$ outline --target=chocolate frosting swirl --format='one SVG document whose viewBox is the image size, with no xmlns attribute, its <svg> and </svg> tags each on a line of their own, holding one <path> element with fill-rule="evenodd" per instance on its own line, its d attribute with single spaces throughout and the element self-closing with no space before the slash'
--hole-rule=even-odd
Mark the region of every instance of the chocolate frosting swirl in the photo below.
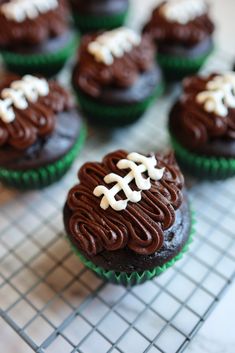
<svg viewBox="0 0 235 353">
<path fill-rule="evenodd" d="M 0 146 L 8 145 L 13 147 L 18 150 L 22 150 L 26 149 L 35 143 L 38 138 L 43 138 L 51 134 L 54 130 L 56 119 L 56 115 L 71 108 L 72 104 L 71 98 L 68 92 L 62 88 L 59 84 L 52 80 L 49 84 L 49 94 L 46 96 L 42 96 L 34 103 L 28 102 L 28 108 L 23 110 L 13 107 L 15 114 L 15 120 L 11 123 L 5 123 L 0 118 Z M 20 79 L 21 76 L 9 74 L 0 82 L 0 93 L 4 88 L 8 88 L 13 81 Z"/>
<path fill-rule="evenodd" d="M 185 24 L 183 24 L 173 21 L 171 22 L 166 19 L 162 13 L 162 7 L 168 2 L 164 0 L 160 5 L 155 8 L 149 21 L 144 27 L 143 32 L 149 34 L 155 41 L 158 45 L 160 51 L 161 45 L 182 45 L 186 47 L 192 47 L 207 38 L 213 33 L 214 29 L 214 25 L 207 14 L 199 16 Z"/>
<path fill-rule="evenodd" d="M 6 49 L 14 49 L 15 47 L 19 47 L 23 45 L 36 45 L 40 44 L 48 39 L 56 37 L 62 34 L 67 30 L 68 26 L 68 12 L 67 5 L 65 0 L 58 0 L 59 5 L 55 9 L 51 10 L 46 13 L 40 14 L 37 18 L 33 19 L 27 19 L 22 22 L 16 22 L 16 21 L 7 19 L 4 14 L 0 10 L 0 47 Z M 10 1 L 2 1 L 0 4 L 6 3 Z"/>
<path fill-rule="evenodd" d="M 155 56 L 154 46 L 148 36 L 143 36 L 140 45 L 134 46 L 131 51 L 127 52 L 121 58 L 115 58 L 112 65 L 107 65 L 96 61 L 94 56 L 88 52 L 88 47 L 89 43 L 93 42 L 100 33 L 85 35 L 82 40 L 79 52 L 79 59 L 75 67 L 73 75 L 73 81 L 74 87 L 80 89 L 89 95 L 95 97 L 100 96 L 102 89 L 110 87 L 126 88 L 132 86 L 138 78 L 141 73 L 149 70 L 154 66 Z"/>
<path fill-rule="evenodd" d="M 126 175 L 126 170 L 121 170 L 117 168 L 117 162 L 121 159 L 126 158 L 128 153 L 122 150 L 118 150 L 105 156 L 101 163 L 87 163 L 80 169 L 79 174 L 80 184 L 75 185 L 69 192 L 67 200 L 67 206 L 71 213 L 71 215 L 68 226 L 70 234 L 78 244 L 81 249 L 90 256 L 94 256 L 104 250 L 114 251 L 126 247 L 139 254 L 153 254 L 162 247 L 164 239 L 164 231 L 172 226 L 175 220 L 175 211 L 180 207 L 183 198 L 182 191 L 184 180 L 172 153 L 166 155 L 156 154 L 156 157 L 159 169 L 165 167 L 163 178 L 158 181 L 151 180 L 151 190 L 143 191 L 141 201 L 137 203 L 133 203 L 129 202 L 126 209 L 118 212 L 109 207 L 106 211 L 100 207 L 100 198 L 93 196 L 93 191 L 97 185 L 105 185 L 103 178 L 111 172 L 116 173 L 123 177 Z M 121 191 L 116 197 L 117 200 L 125 198 Z M 130 186 L 133 190 L 137 189 L 133 181 Z M 110 184 L 110 188 L 114 185 Z"/>
<path fill-rule="evenodd" d="M 199 93 L 205 90 L 208 82 L 219 74 L 213 73 L 206 77 L 194 76 L 187 78 L 183 81 L 183 93 L 180 99 L 174 106 L 170 114 L 170 118 L 172 122 L 172 125 L 177 125 L 177 129 L 180 133 L 181 138 L 185 145 L 189 147 L 198 147 L 205 144 L 210 141 L 218 138 L 235 139 L 235 108 L 228 108 L 228 116 L 221 116 L 214 113 L 210 113 L 205 110 L 203 104 L 197 103 L 196 97 Z"/>
</svg>

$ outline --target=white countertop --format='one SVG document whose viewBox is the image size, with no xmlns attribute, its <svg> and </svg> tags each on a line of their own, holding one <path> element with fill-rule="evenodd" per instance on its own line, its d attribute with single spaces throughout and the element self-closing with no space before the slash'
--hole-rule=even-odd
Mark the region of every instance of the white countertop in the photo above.
<svg viewBox="0 0 235 353">
<path fill-rule="evenodd" d="M 190 345 L 185 352 L 194 353 L 235 353 L 235 337 L 234 333 L 235 319 L 235 307 L 234 303 L 235 293 L 235 283 L 230 286 L 230 287 L 226 294 L 203 326 Z M 235 0 L 212 0 L 210 1 L 213 5 L 213 11 L 217 24 L 218 31 L 217 36 L 220 49 L 221 48 L 227 52 L 234 53 L 235 58 L 235 22 L 234 18 L 235 8 Z M 0 348 L 0 352 L 11 353 L 27 353 L 32 352 L 12 330 L 0 319 L 0 329 L 1 335 Z M 133 0 L 137 8 L 139 6 L 141 10 L 148 12 L 148 9 L 143 9 L 143 0 Z M 146 0 L 152 4 L 156 0 Z"/>
</svg>

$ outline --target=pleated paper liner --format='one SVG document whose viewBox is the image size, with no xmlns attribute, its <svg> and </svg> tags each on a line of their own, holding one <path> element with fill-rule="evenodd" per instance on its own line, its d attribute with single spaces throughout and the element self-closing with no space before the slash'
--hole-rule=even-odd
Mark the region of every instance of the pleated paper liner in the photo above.
<svg viewBox="0 0 235 353">
<path fill-rule="evenodd" d="M 101 267 L 97 266 L 89 260 L 84 257 L 75 246 L 70 243 L 73 251 L 79 257 L 83 264 L 94 272 L 100 277 L 105 280 L 109 282 L 127 287 L 141 284 L 155 277 L 160 275 L 170 267 L 174 265 L 177 261 L 181 259 L 186 252 L 188 251 L 189 247 L 193 240 L 193 236 L 195 232 L 194 226 L 195 222 L 194 212 L 191 212 L 192 216 L 192 222 L 191 229 L 188 240 L 180 252 L 173 258 L 162 266 L 158 266 L 150 270 L 139 272 L 125 273 L 127 272 L 117 272 L 110 270 L 106 270 Z"/>
<path fill-rule="evenodd" d="M 85 114 L 86 114 L 87 120 L 96 125 L 104 124 L 105 127 L 111 127 L 128 125 L 138 120 L 157 98 L 161 96 L 164 90 L 164 84 L 162 83 L 157 86 L 153 94 L 142 101 L 134 104 L 124 105 L 111 105 L 103 104 L 85 95 L 80 91 L 76 90 L 76 94 L 80 105 Z"/>
<path fill-rule="evenodd" d="M 70 168 L 73 162 L 77 156 L 81 149 L 84 143 L 86 136 L 86 128 L 87 127 L 83 126 L 78 139 L 70 151 L 63 157 L 59 160 L 54 163 L 41 167 L 37 169 L 21 171 L 17 171 L 4 169 L 0 167 L 0 181 L 4 184 L 10 187 L 16 188 L 22 190 L 40 189 L 49 185 L 61 179 Z"/>
<path fill-rule="evenodd" d="M 185 77 L 186 76 L 191 75 L 197 73 L 204 64 L 208 58 L 213 52 L 214 51 L 213 49 L 211 50 L 205 54 L 194 58 L 178 57 L 165 54 L 158 53 L 157 56 L 157 61 L 158 63 L 161 67 L 167 80 L 179 80 Z"/>
<path fill-rule="evenodd" d="M 52 53 L 42 54 L 20 54 L 8 51 L 1 51 L 2 58 L 4 63 L 9 70 L 17 73 L 22 75 L 27 74 L 39 73 L 47 77 L 52 76 L 56 74 L 62 69 L 66 62 L 74 53 L 79 43 L 79 39 L 78 35 L 74 35 L 72 39 L 68 41 L 65 47 L 59 50 Z"/>
<path fill-rule="evenodd" d="M 73 13 L 74 22 L 77 29 L 78 28 L 82 33 L 86 32 L 100 30 L 110 30 L 119 27 L 123 25 L 127 17 L 128 13 L 128 11 L 127 11 L 120 13 L 116 14 L 103 16 L 99 15 L 100 16 L 86 15 L 78 15 L 77 13 Z"/>
<path fill-rule="evenodd" d="M 217 180 L 221 180 L 226 179 L 235 175 L 235 158 L 210 157 L 201 156 L 196 154 L 189 151 L 180 144 L 175 138 L 171 136 L 171 140 L 173 148 L 174 148 L 177 160 L 182 167 L 186 171 L 192 175 L 196 177 L 200 177 L 200 179 Z"/>
</svg>

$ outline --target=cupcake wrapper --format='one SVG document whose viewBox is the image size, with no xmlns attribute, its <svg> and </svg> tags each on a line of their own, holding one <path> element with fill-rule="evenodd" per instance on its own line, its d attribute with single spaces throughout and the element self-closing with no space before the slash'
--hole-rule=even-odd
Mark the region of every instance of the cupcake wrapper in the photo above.
<svg viewBox="0 0 235 353">
<path fill-rule="evenodd" d="M 89 31 L 93 31 L 101 29 L 105 29 L 107 30 L 122 26 L 125 21 L 128 14 L 128 10 L 126 11 L 118 14 L 105 16 L 91 16 L 81 15 L 81 16 L 75 13 L 73 14 L 74 22 L 76 27 L 83 32 Z"/>
<path fill-rule="evenodd" d="M 207 59 L 212 53 L 213 49 L 203 55 L 193 58 L 178 57 L 172 56 L 166 54 L 162 54 L 158 53 L 157 58 L 157 60 L 159 64 L 162 68 L 167 78 L 179 78 L 179 79 L 187 75 L 195 73 L 201 68 Z"/>
<path fill-rule="evenodd" d="M 77 98 L 80 105 L 82 109 L 85 113 L 88 120 L 95 124 L 104 124 L 109 127 L 116 126 L 121 126 L 130 124 L 138 119 L 148 108 L 153 102 L 157 98 L 163 93 L 164 89 L 163 83 L 157 86 L 153 94 L 144 100 L 140 102 L 135 104 L 125 105 L 106 105 L 96 101 L 93 99 L 86 96 L 80 91 L 76 91 Z"/>
<path fill-rule="evenodd" d="M 235 175 L 235 159 L 229 158 L 228 159 L 220 157 L 207 157 L 198 155 L 193 153 L 189 151 L 185 148 L 173 137 L 171 139 L 172 145 L 175 151 L 177 160 L 186 171 L 193 175 L 204 179 L 215 180 L 222 180 L 231 177 Z"/>
<path fill-rule="evenodd" d="M 69 169 L 83 145 L 86 137 L 86 129 L 87 128 L 83 127 L 79 136 L 75 144 L 71 150 L 63 157 L 59 160 L 52 164 L 32 170 L 18 171 L 3 169 L 0 166 L 0 180 L 3 184 L 19 189 L 26 190 L 35 189 L 39 189 L 47 186 L 57 181 L 64 176 L 64 175 Z"/>
<path fill-rule="evenodd" d="M 1 52 L 5 65 L 12 71 L 19 73 L 19 74 L 34 73 L 40 72 L 46 76 L 51 76 L 57 73 L 61 70 L 65 63 L 68 59 L 74 53 L 79 42 L 79 38 L 75 35 L 67 44 L 64 48 L 53 53 L 41 54 L 25 55 L 7 51 L 3 51 Z"/>
<path fill-rule="evenodd" d="M 141 284 L 161 274 L 170 267 L 174 265 L 177 261 L 181 259 L 186 252 L 188 251 L 189 247 L 193 240 L 193 236 L 195 233 L 194 225 L 195 221 L 194 213 L 192 211 L 192 225 L 189 237 L 187 242 L 184 246 L 180 253 L 179 252 L 176 256 L 166 263 L 164 265 L 156 267 L 151 270 L 148 270 L 140 272 L 124 273 L 126 272 L 117 272 L 110 270 L 106 270 L 101 267 L 96 266 L 96 265 L 87 259 L 79 252 L 75 246 L 70 243 L 72 248 L 74 252 L 80 259 L 84 265 L 96 273 L 100 277 L 109 282 L 127 287 L 136 285 Z"/>
</svg>

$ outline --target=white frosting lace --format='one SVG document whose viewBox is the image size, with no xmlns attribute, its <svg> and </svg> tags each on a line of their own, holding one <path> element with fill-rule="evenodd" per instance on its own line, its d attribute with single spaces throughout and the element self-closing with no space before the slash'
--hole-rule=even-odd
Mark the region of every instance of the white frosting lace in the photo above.
<svg viewBox="0 0 235 353">
<path fill-rule="evenodd" d="M 40 15 L 54 9 L 58 6 L 58 0 L 11 0 L 11 1 L 0 6 L 0 10 L 4 15 L 7 19 L 12 20 L 18 22 L 22 22 L 26 20 L 27 19 L 34 19 Z"/>
<path fill-rule="evenodd" d="M 6 88 L 2 90 L 1 95 L 2 99 L 0 99 L 0 119 L 5 123 L 10 123 L 14 121 L 15 117 L 15 113 L 13 109 L 13 106 L 18 109 L 23 110 L 28 107 L 28 101 L 33 103 L 38 100 L 39 96 L 44 96 L 48 95 L 49 91 L 49 85 L 45 79 L 40 79 L 36 77 L 30 75 L 26 75 L 20 80 L 11 82 L 10 88 Z"/>
<path fill-rule="evenodd" d="M 128 155 L 126 159 L 121 159 L 117 164 L 118 169 L 129 169 L 131 170 L 124 178 L 114 173 L 107 175 L 104 179 L 105 183 L 109 184 L 115 182 L 116 184 L 110 189 L 102 185 L 97 186 L 94 190 L 94 195 L 98 197 L 104 195 L 100 203 L 100 207 L 105 210 L 110 206 L 116 211 L 120 211 L 126 209 L 129 201 L 136 203 L 141 200 L 141 190 L 148 190 L 151 188 L 151 184 L 150 179 L 155 180 L 160 180 L 163 176 L 164 168 L 160 169 L 156 169 L 157 163 L 155 156 L 150 157 L 146 157 L 140 154 L 133 152 Z M 116 200 L 115 196 L 122 190 L 127 198 L 124 200 Z M 140 191 L 134 191 L 130 188 L 129 183 L 134 180 L 135 180 L 136 185 Z M 147 179 L 143 177 L 143 172 L 147 172 L 149 177 Z M 139 162 L 139 165 L 135 164 Z"/>
<path fill-rule="evenodd" d="M 196 99 L 199 104 L 203 104 L 205 111 L 216 114 L 220 116 L 224 117 L 228 115 L 228 108 L 235 108 L 235 73 L 225 73 L 227 74 L 217 76 L 207 83 L 205 91 L 199 93 L 196 97 Z"/>
<path fill-rule="evenodd" d="M 177 22 L 181 24 L 185 24 L 206 13 L 207 7 L 207 6 L 204 0 L 169 0 L 168 2 L 161 7 L 161 12 L 162 14 L 168 21 L 173 22 Z"/>
<path fill-rule="evenodd" d="M 130 29 L 123 27 L 110 31 L 105 32 L 99 36 L 92 42 L 88 46 L 88 52 L 95 57 L 96 61 L 101 62 L 107 65 L 111 65 L 113 62 L 115 57 L 118 58 L 123 56 L 127 52 L 131 51 L 133 47 L 139 45 L 141 41 L 141 37 L 137 33 Z"/>
</svg>

